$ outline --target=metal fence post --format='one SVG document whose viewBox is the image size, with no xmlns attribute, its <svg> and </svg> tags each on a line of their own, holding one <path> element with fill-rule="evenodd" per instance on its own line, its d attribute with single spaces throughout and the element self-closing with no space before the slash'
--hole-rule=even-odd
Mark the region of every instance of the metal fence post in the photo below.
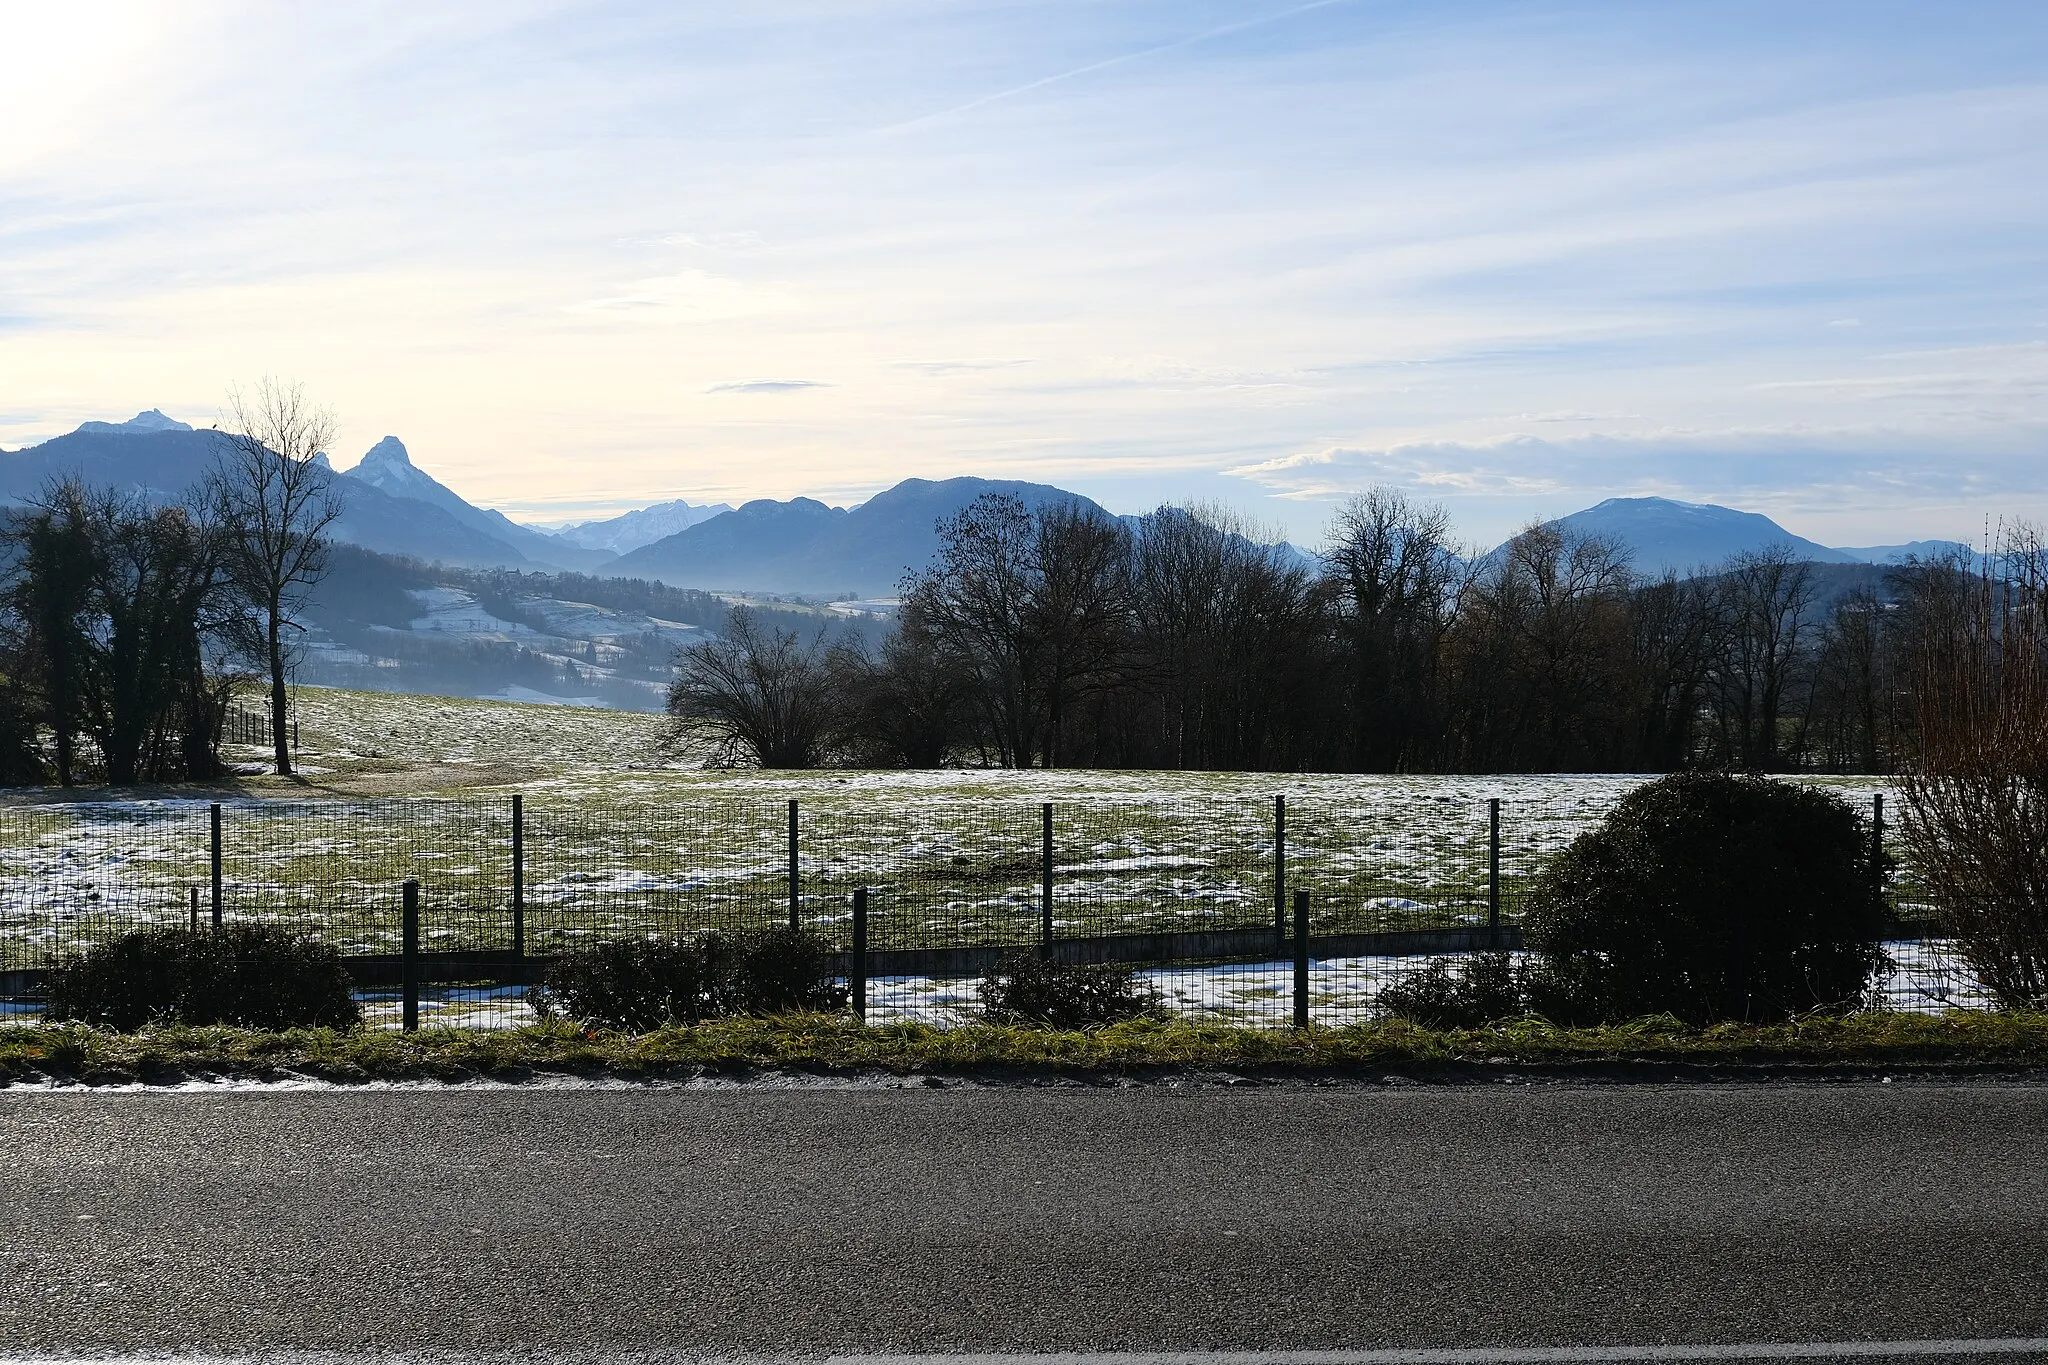
<svg viewBox="0 0 2048 1365">
<path fill-rule="evenodd" d="M 788 803 L 787 859 L 788 863 L 788 908 L 789 926 L 792 931 L 801 929 L 799 854 L 799 814 L 798 801 L 792 798 Z"/>
<path fill-rule="evenodd" d="M 222 929 L 224 913 L 223 890 L 222 805 L 216 801 L 210 805 L 210 877 L 211 899 L 210 904 L 212 928 L 217 932 Z"/>
<path fill-rule="evenodd" d="M 1874 901 L 1880 909 L 1884 908 L 1884 794 L 1878 791 L 1873 797 L 1871 860 L 1871 876 Z"/>
<path fill-rule="evenodd" d="M 1498 951 L 1501 933 L 1500 825 L 1500 800 L 1492 797 L 1489 801 L 1489 854 L 1488 921 L 1490 946 Z"/>
<path fill-rule="evenodd" d="M 1041 950 L 1046 956 L 1051 954 L 1054 935 L 1053 904 L 1053 806 L 1051 802 L 1044 802 L 1041 811 Z"/>
<path fill-rule="evenodd" d="M 420 967 L 419 952 L 420 907 L 418 880 L 408 879 L 402 884 L 402 1028 L 407 1031 L 416 1031 L 419 1024 Z"/>
<path fill-rule="evenodd" d="M 849 960 L 849 985 L 850 1003 L 856 1019 L 865 1024 L 867 1016 L 867 952 L 868 888 L 859 886 L 852 892 L 852 939 Z"/>
<path fill-rule="evenodd" d="M 1274 797 L 1274 906 L 1276 943 L 1284 944 L 1286 935 L 1286 855 L 1285 794 Z"/>
<path fill-rule="evenodd" d="M 189 914 L 188 927 L 191 932 L 196 933 L 199 925 L 199 888 L 195 885 L 189 888 Z"/>
<path fill-rule="evenodd" d="M 512 911 L 513 949 L 515 956 L 523 957 L 525 952 L 524 849 L 523 795 L 515 793 L 512 797 L 511 817 L 512 829 Z"/>
<path fill-rule="evenodd" d="M 1309 924 L 1310 896 L 1307 890 L 1297 890 L 1293 899 L 1294 920 L 1293 1022 L 1296 1028 L 1307 1028 L 1309 1023 L 1309 993 L 1310 959 Z"/>
</svg>

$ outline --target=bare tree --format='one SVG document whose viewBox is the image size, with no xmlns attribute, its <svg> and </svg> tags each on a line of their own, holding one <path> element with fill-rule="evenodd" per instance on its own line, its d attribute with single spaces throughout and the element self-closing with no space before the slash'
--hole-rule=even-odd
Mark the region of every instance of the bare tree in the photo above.
<svg viewBox="0 0 2048 1365">
<path fill-rule="evenodd" d="M 9 593 L 20 636 L 19 651 L 38 704 L 41 719 L 53 733 L 57 781 L 67 788 L 75 783 L 78 764 L 78 737 L 85 720 L 86 675 L 90 656 L 90 616 L 101 551 L 92 527 L 90 495 L 84 484 L 73 478 L 50 486 L 13 533 L 19 565 Z"/>
<path fill-rule="evenodd" d="M 1986 555 L 1974 570 L 1958 563 L 1928 565 L 1906 582 L 1911 633 L 1905 652 L 1913 734 L 1904 783 L 1903 841 L 1949 931 L 1989 991 L 2007 1007 L 2048 1008 L 2048 548 L 2037 529 L 2022 524 L 2005 531 L 1996 554 Z"/>
<path fill-rule="evenodd" d="M 968 684 L 974 705 L 1004 764 L 1057 766 L 1066 760 L 1063 739 L 1073 724 L 1075 703 L 1106 688 L 1115 678 L 1128 622 L 1130 534 L 1122 525 L 1085 506 L 1056 501 L 1030 507 L 1012 493 L 983 494 L 955 517 L 939 522 L 940 550 L 932 566 L 905 583 L 906 610 L 916 611 L 934 645 L 945 651 Z"/>
<path fill-rule="evenodd" d="M 1446 640 L 1459 723 L 1464 727 L 1462 762 L 1478 768 L 1606 769 L 1626 746 L 1631 644 L 1630 593 L 1634 584 L 1625 547 L 1607 538 L 1581 535 L 1551 524 L 1538 524 L 1521 532 L 1471 576 L 1460 595 L 1457 618 Z"/>
<path fill-rule="evenodd" d="M 820 766 L 826 756 L 834 724 L 835 699 L 827 654 L 821 636 L 804 642 L 793 630 L 762 629 L 753 613 L 743 606 L 731 609 L 723 636 L 687 647 L 677 655 L 678 673 L 669 690 L 668 709 L 678 738 L 709 738 L 715 745 L 718 758 L 727 761 L 745 754 L 763 768 L 801 769 Z"/>
<path fill-rule="evenodd" d="M 1722 657 L 1717 672 L 1723 761 L 1755 772 L 1795 766 L 1805 747 L 1803 689 L 1807 687 L 1816 593 L 1811 563 L 1797 558 L 1788 546 L 1772 546 L 1731 556 L 1718 580 L 1724 629 Z"/>
<path fill-rule="evenodd" d="M 998 760 L 1006 766 L 1027 766 L 1037 748 L 1042 657 L 1033 629 L 1032 516 L 1021 500 L 1010 494 L 984 494 L 954 517 L 939 523 L 940 551 L 934 565 L 905 583 L 905 609 L 925 624 L 934 645 L 946 653 L 954 670 L 969 680 L 969 694 L 985 732 L 993 739 Z"/>
<path fill-rule="evenodd" d="M 1114 684 L 1125 648 L 1130 596 L 1129 568 L 1131 537 L 1124 525 L 1082 505 L 1054 502 L 1036 508 L 1033 544 L 1034 589 L 1030 619 L 1042 649 L 1045 725 L 1041 733 L 1043 765 L 1050 768 L 1068 761 L 1067 745 L 1071 708 L 1080 698 Z"/>
<path fill-rule="evenodd" d="M 267 673 L 275 769 L 280 776 L 292 774 L 287 712 L 287 678 L 295 651 L 286 632 L 304 629 L 298 619 L 310 590 L 326 572 L 329 544 L 326 532 L 343 511 L 339 493 L 321 456 L 334 437 L 333 412 L 308 402 L 299 386 L 265 378 L 253 393 L 231 390 L 229 430 L 223 432 L 215 470 L 209 480 L 210 500 L 221 528 L 230 580 L 254 614 L 252 649 Z"/>
<path fill-rule="evenodd" d="M 1370 771 L 1397 771 L 1425 765 L 1439 758 L 1445 748 L 1439 664 L 1464 568 L 1450 546 L 1449 516 L 1439 504 L 1412 504 L 1396 489 L 1376 487 L 1345 502 L 1333 519 L 1324 556 L 1326 575 L 1333 594 L 1353 730 L 1352 757 L 1357 766 Z"/>
<path fill-rule="evenodd" d="M 1668 771 L 1686 766 L 1694 757 L 1700 713 L 1714 661 L 1721 650 L 1721 618 L 1712 588 L 1698 578 L 1683 578 L 1668 569 L 1659 579 L 1639 586 L 1631 595 L 1630 612 L 1633 705 L 1637 714 L 1635 754 L 1626 761 L 1631 770 Z"/>
<path fill-rule="evenodd" d="M 933 636 L 915 597 L 903 604 L 896 627 L 873 652 L 856 641 L 842 643 L 827 656 L 833 686 L 840 699 L 851 760 L 861 766 L 939 768 L 962 736 L 969 681 L 953 656 Z"/>
<path fill-rule="evenodd" d="M 1140 519 L 1130 555 L 1131 649 L 1124 670 L 1143 699 L 1154 746 L 1141 752 L 1175 768 L 1272 767 L 1295 757 L 1289 745 L 1297 717 L 1302 657 L 1314 647 L 1317 591 L 1308 569 L 1260 538 L 1264 532 L 1221 508 L 1162 506 Z"/>
</svg>

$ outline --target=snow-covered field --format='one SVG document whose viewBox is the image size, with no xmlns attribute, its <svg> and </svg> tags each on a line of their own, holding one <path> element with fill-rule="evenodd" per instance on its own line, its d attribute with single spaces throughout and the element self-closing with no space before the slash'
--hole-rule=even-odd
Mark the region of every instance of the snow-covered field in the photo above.
<svg viewBox="0 0 2048 1365">
<path fill-rule="evenodd" d="M 360 953 L 396 950 L 400 882 L 422 882 L 428 947 L 510 947 L 512 880 L 511 791 L 523 792 L 526 932 L 534 950 L 625 932 L 777 922 L 788 914 L 788 801 L 798 801 L 801 914 L 809 925 L 843 935 L 854 887 L 871 889 L 871 940 L 877 948 L 1031 942 L 1040 930 L 1043 802 L 1052 804 L 1054 929 L 1065 936 L 1269 925 L 1274 907 L 1274 795 L 1286 795 L 1286 884 L 1309 892 L 1319 933 L 1445 927 L 1482 921 L 1488 909 L 1488 799 L 1501 800 L 1503 911 L 1512 920 L 1522 890 L 1547 857 L 1601 817 L 1640 778 L 1599 776 L 1450 778 L 968 772 L 786 775 L 667 772 L 553 776 L 443 799 L 243 797 L 221 803 L 225 912 L 286 919 Z M 209 803 L 172 800 L 0 806 L 0 968 L 37 965 L 74 944 L 145 923 L 184 920 L 194 903 L 210 913 Z M 1870 789 L 1839 783 L 1859 801 Z"/>
<path fill-rule="evenodd" d="M 800 912 L 808 924 L 843 939 L 854 887 L 871 889 L 870 943 L 877 949 L 1033 942 L 1040 927 L 1042 807 L 1052 805 L 1055 932 L 1078 935 L 1270 925 L 1274 907 L 1275 797 L 1285 796 L 1287 887 L 1310 891 L 1317 932 L 1444 927 L 1483 921 L 1488 905 L 1488 801 L 1501 802 L 1503 911 L 1513 918 L 1521 891 L 1544 861 L 1645 778 L 1632 775 L 1389 776 L 1056 771 L 812 772 L 709 771 L 664 756 L 662 718 L 626 712 L 303 689 L 296 700 L 312 787 L 257 780 L 221 806 L 226 914 L 282 919 L 358 953 L 396 951 L 400 882 L 422 882 L 427 948 L 509 948 L 512 924 L 512 796 L 523 797 L 526 944 L 537 951 L 614 934 L 779 922 L 788 916 L 788 802 L 799 803 Z M 71 949 L 145 923 L 179 922 L 211 908 L 207 801 L 0 803 L 0 970 L 46 965 Z M 1264 1008 L 1258 967 L 1185 975 L 1208 1012 Z M 1815 779 L 1866 809 L 1880 781 Z M 958 986 L 908 981 L 889 990 L 930 996 Z"/>
</svg>

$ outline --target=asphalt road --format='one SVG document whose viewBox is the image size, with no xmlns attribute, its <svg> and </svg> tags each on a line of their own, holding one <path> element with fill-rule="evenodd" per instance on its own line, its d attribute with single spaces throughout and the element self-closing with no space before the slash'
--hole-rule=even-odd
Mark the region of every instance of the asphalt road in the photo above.
<svg viewBox="0 0 2048 1365">
<path fill-rule="evenodd" d="M 772 1090 L 42 1094 L 0 1090 L 0 1356 L 306 1349 L 370 1352 L 859 1351 L 1390 1348 L 2048 1338 L 2048 1087 L 1917 1082 L 1890 1086 Z"/>
</svg>

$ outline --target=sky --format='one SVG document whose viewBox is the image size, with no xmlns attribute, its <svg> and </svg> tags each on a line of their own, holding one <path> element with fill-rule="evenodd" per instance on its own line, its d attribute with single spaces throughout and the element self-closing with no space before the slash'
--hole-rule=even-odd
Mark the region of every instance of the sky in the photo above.
<svg viewBox="0 0 2048 1365">
<path fill-rule="evenodd" d="M 1441 503 L 1475 543 L 1612 496 L 1658 495 L 1741 506 L 1837 546 L 1980 535 L 1988 518 L 2048 516 L 2048 12 L 2040 3 L 1223 3 L 1219 0 L 693 3 L 0 4 L 0 448 L 154 407 L 201 426 L 218 418 L 230 386 L 276 375 L 336 410 L 342 466 L 388 433 L 464 497 L 534 523 L 589 518 L 665 499 L 861 498 L 906 477 L 969 474 L 1060 483 L 1124 512 L 1198 498 L 1313 543 L 1338 499 L 1380 483 Z"/>
</svg>

